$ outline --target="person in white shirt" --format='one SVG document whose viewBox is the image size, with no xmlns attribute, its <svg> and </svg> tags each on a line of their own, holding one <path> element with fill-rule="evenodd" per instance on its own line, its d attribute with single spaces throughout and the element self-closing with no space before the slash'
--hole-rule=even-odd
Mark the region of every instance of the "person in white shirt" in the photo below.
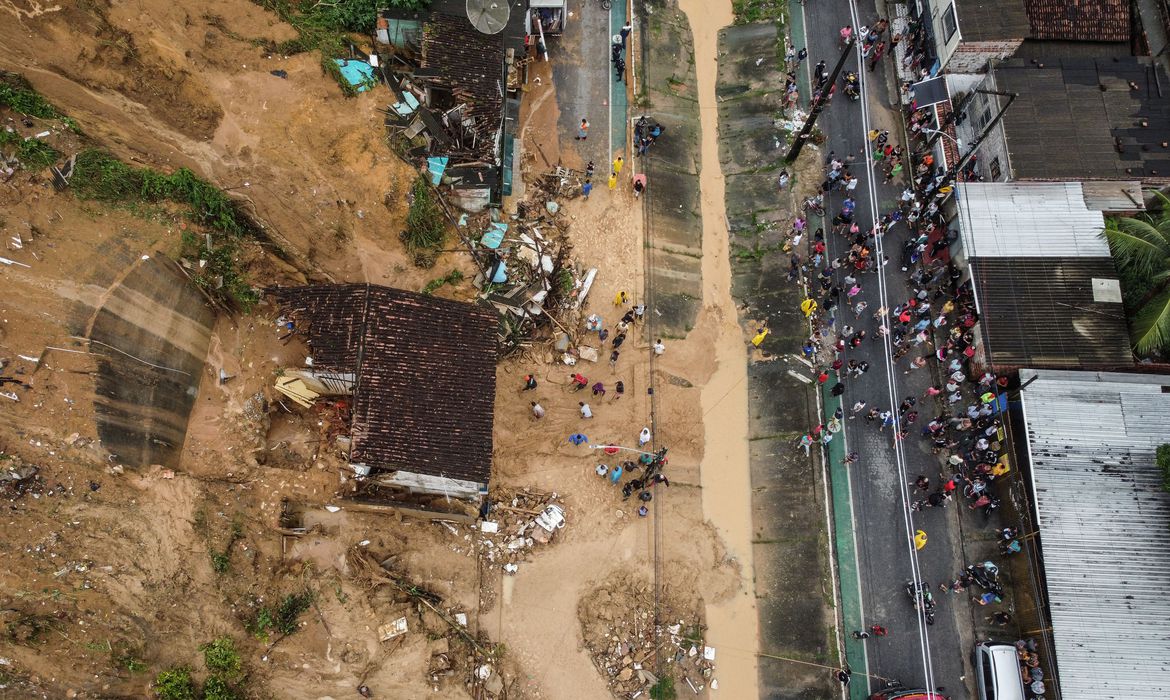
<svg viewBox="0 0 1170 700">
<path fill-rule="evenodd" d="M 653 346 L 653 350 L 656 355 L 662 355 L 665 351 L 665 346 L 661 339 L 657 339 Z"/>
<path fill-rule="evenodd" d="M 580 412 L 583 419 L 589 419 L 593 417 L 593 414 L 589 405 L 583 402 L 579 402 Z"/>
</svg>

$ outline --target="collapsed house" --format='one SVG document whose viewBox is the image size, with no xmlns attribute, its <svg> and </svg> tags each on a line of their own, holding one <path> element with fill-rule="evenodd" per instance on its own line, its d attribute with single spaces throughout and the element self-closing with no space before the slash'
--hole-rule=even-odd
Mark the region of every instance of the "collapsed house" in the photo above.
<svg viewBox="0 0 1170 700">
<path fill-rule="evenodd" d="M 380 13 L 374 38 L 384 77 L 395 98 L 386 115 L 385 125 L 403 148 L 407 160 L 428 168 L 433 184 L 449 186 L 448 200 L 466 210 L 474 212 L 499 204 L 503 196 L 510 196 L 517 148 L 515 131 L 520 109 L 520 89 L 528 59 L 525 37 L 526 12 L 523 1 L 468 2 L 464 0 L 435 0 L 426 13 L 387 9 Z"/>
<path fill-rule="evenodd" d="M 477 502 L 486 494 L 491 470 L 495 387 L 497 315 L 480 306 L 370 284 L 328 284 L 267 290 L 280 308 L 282 325 L 305 337 L 309 352 L 304 368 L 287 368 L 277 380 L 277 389 L 292 400 L 307 406 L 320 397 L 351 397 L 350 432 L 341 444 L 348 447 L 348 462 L 358 482 L 357 494 L 391 501 L 400 500 L 426 510 L 434 500 L 441 504 L 451 498 Z"/>
</svg>

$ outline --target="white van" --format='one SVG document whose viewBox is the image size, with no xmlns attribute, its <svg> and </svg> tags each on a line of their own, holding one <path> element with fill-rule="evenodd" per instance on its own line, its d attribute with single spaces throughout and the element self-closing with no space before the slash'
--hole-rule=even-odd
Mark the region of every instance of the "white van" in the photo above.
<svg viewBox="0 0 1170 700">
<path fill-rule="evenodd" d="M 1015 645 L 982 641 L 975 646 L 975 672 L 977 677 L 978 700 L 1024 700 L 1025 692 Z"/>
</svg>

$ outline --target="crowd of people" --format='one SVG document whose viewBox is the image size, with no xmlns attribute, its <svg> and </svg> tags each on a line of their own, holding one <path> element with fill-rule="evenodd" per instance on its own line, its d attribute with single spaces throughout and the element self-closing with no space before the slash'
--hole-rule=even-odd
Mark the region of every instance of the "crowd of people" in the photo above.
<svg viewBox="0 0 1170 700">
<path fill-rule="evenodd" d="M 619 460 L 612 464 L 599 462 L 594 468 L 596 474 L 615 486 L 620 486 L 624 501 L 636 493 L 639 502 L 638 515 L 644 517 L 649 514 L 648 504 L 653 500 L 653 488 L 661 483 L 669 488 L 670 482 L 663 472 L 667 464 L 666 447 L 654 452 L 649 452 L 652 435 L 650 427 L 643 427 L 638 434 L 637 447 L 616 445 L 592 445 L 585 432 L 574 432 L 568 436 L 568 442 L 575 446 L 593 446 L 599 448 L 608 457 L 631 451 L 639 453 L 637 460 Z M 613 300 L 614 307 L 623 314 L 615 325 L 613 335 L 597 313 L 590 315 L 585 321 L 585 332 L 596 333 L 598 347 L 603 354 L 608 344 L 610 370 L 616 373 L 622 350 L 629 333 L 645 319 L 646 306 L 641 303 L 635 303 L 626 291 L 617 291 Z M 579 370 L 568 374 L 567 387 L 574 395 L 589 391 L 595 404 L 582 400 L 577 401 L 577 410 L 582 421 L 594 419 L 595 406 L 604 401 L 615 402 L 623 397 L 626 389 L 624 380 L 618 379 L 608 386 L 605 381 L 593 381 Z M 533 419 L 539 421 L 547 416 L 548 410 L 540 401 L 534 400 L 529 403 Z M 540 384 L 535 374 L 528 374 L 523 377 L 522 392 L 536 391 Z M 565 352 L 563 362 L 576 367 L 581 355 L 571 349 Z M 664 354 L 667 346 L 658 338 L 649 348 L 655 356 Z"/>
<path fill-rule="evenodd" d="M 914 547 L 927 547 L 930 517 L 924 512 L 960 501 L 989 517 L 1000 505 L 996 484 L 1012 471 L 1006 452 L 1001 397 L 1008 380 L 977 366 L 975 328 L 979 317 L 970 283 L 948 253 L 959 233 L 948 226 L 942 210 L 957 173 L 940 170 L 926 145 L 927 114 L 912 103 L 907 115 L 910 143 L 895 144 L 886 130 L 875 127 L 866 136 L 866 147 L 859 155 L 827 153 L 823 183 L 801 204 L 784 248 L 790 254 L 788 279 L 806 290 L 799 309 L 812 330 L 801 351 L 814 368 L 815 381 L 841 400 L 823 420 L 796 439 L 795 448 L 809 454 L 814 446 L 829 446 L 847 425 L 859 425 L 903 444 L 919 439 L 941 462 L 937 473 L 920 474 L 906 486 L 911 510 L 918 512 Z M 872 172 L 886 184 L 903 183 L 895 205 L 885 212 L 875 211 L 873 225 L 858 220 L 855 173 L 868 170 L 866 160 L 874 164 Z M 968 567 L 941 591 L 970 592 L 975 603 L 995 606 L 1004 600 L 996 563 L 983 561 Z M 866 396 L 852 386 L 871 368 L 865 356 L 885 357 L 887 342 L 898 384 L 920 387 L 889 404 L 878 396 Z M 863 57 L 874 56 L 908 38 L 886 35 L 888 24 L 881 19 L 864 28 L 842 27 L 842 40 L 861 40 Z M 877 295 L 877 274 L 888 269 L 893 254 L 906 282 L 906 296 Z M 909 26 L 907 68 L 920 69 L 924 54 L 917 50 L 923 31 L 913 20 Z M 1000 554 L 1006 556 L 1022 550 L 1015 527 L 1000 530 Z M 813 67 L 814 90 L 830 90 L 823 61 Z M 1004 627 L 1012 620 L 1007 610 L 997 610 L 988 621 Z M 841 460 L 848 469 L 865 458 L 847 449 Z M 788 47 L 790 69 L 797 67 L 807 54 Z M 780 190 L 791 185 L 787 171 L 780 172 Z M 788 94 L 796 90 L 794 72 L 790 72 Z M 833 199 L 841 203 L 830 212 L 825 203 Z"/>
</svg>

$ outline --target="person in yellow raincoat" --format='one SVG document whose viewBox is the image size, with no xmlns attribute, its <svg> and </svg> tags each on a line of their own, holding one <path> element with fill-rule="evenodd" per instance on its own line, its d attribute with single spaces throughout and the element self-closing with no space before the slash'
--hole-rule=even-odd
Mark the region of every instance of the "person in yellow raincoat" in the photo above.
<svg viewBox="0 0 1170 700">
<path fill-rule="evenodd" d="M 927 535 L 924 530 L 918 529 L 914 537 L 914 542 L 916 550 L 921 550 L 927 545 Z"/>
<path fill-rule="evenodd" d="M 806 318 L 810 317 L 817 309 L 817 302 L 811 298 L 807 298 L 801 303 L 800 308 Z"/>
<path fill-rule="evenodd" d="M 766 338 L 770 332 L 769 328 L 763 327 L 758 331 L 758 333 L 752 338 L 751 342 L 753 346 L 758 348 Z"/>
</svg>

